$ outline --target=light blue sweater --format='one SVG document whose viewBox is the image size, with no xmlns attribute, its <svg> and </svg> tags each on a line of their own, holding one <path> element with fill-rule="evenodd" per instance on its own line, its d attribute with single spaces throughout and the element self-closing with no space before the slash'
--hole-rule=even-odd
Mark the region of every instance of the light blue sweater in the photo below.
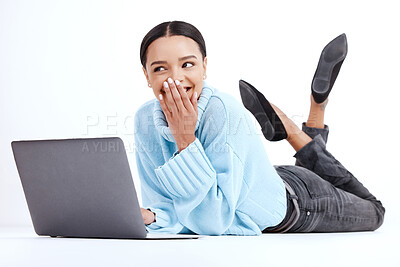
<svg viewBox="0 0 400 267">
<path fill-rule="evenodd" d="M 143 207 L 151 209 L 156 215 L 156 221 L 146 227 L 150 232 L 167 233 L 195 233 L 203 235 L 260 235 L 264 228 L 276 225 L 282 221 L 286 213 L 286 193 L 284 185 L 268 158 L 260 136 L 255 129 L 255 122 L 248 111 L 233 97 L 209 86 L 205 82 L 198 103 L 198 118 L 195 132 L 196 140 L 179 153 L 158 100 L 154 99 L 142 105 L 136 113 L 134 122 L 135 132 L 135 153 L 138 173 L 140 177 Z"/>
</svg>

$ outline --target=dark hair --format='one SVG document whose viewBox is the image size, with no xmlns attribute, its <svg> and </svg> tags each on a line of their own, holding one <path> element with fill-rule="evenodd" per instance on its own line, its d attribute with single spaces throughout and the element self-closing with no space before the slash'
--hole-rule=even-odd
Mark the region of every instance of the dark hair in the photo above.
<svg viewBox="0 0 400 267">
<path fill-rule="evenodd" d="M 148 32 L 142 41 L 140 49 L 140 58 L 142 66 L 146 69 L 147 54 L 147 50 L 150 44 L 157 39 L 163 37 L 180 35 L 188 37 L 195 41 L 197 43 L 202 54 L 203 60 L 206 56 L 206 47 L 205 42 L 202 35 L 198 29 L 192 25 L 186 22 L 180 21 L 171 21 L 167 22 L 164 22 L 156 26 Z"/>
</svg>

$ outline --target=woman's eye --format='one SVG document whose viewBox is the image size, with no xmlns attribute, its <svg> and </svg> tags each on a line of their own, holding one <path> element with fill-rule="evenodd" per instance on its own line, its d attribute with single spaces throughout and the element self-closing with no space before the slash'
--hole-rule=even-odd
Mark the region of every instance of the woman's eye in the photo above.
<svg viewBox="0 0 400 267">
<path fill-rule="evenodd" d="M 163 67 L 158 67 L 154 69 L 154 72 L 165 70 L 165 68 Z"/>
<path fill-rule="evenodd" d="M 184 63 L 182 67 L 186 68 L 184 67 L 190 67 L 194 66 L 194 64 L 189 62 L 185 62 L 187 63 Z"/>
</svg>

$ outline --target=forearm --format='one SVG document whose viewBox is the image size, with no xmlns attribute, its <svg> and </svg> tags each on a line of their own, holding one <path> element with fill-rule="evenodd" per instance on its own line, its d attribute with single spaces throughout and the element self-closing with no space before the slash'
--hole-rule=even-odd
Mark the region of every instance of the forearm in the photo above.
<svg viewBox="0 0 400 267">
<path fill-rule="evenodd" d="M 156 174 L 159 180 L 159 184 L 163 186 L 163 191 L 168 193 L 174 204 L 174 210 L 183 225 L 192 230 L 198 233 L 222 234 L 231 225 L 235 212 L 236 203 L 240 193 L 242 182 L 242 164 L 228 146 L 224 147 L 221 152 L 214 154 L 212 164 L 198 139 L 196 139 L 188 148 L 169 160 L 166 164 L 156 169 Z"/>
</svg>

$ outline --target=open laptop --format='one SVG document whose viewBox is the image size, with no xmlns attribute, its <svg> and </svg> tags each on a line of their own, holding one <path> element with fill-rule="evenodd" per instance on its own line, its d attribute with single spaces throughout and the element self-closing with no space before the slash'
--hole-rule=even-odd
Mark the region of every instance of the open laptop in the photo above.
<svg viewBox="0 0 400 267">
<path fill-rule="evenodd" d="M 39 236 L 64 237 L 107 238 L 152 239 L 175 239 L 198 238 L 200 235 L 191 235 L 147 234 L 140 209 L 123 141 L 117 137 L 110 137 L 106 138 L 93 138 L 42 140 L 12 141 L 11 145 L 35 231 Z"/>
</svg>

